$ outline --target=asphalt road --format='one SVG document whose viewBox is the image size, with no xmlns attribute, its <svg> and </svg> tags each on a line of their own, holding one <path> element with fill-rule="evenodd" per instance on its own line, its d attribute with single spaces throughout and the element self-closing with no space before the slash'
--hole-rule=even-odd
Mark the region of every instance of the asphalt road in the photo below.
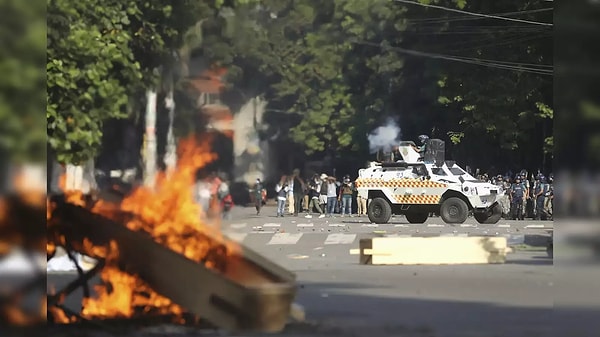
<svg viewBox="0 0 600 337">
<path fill-rule="evenodd" d="M 374 226 L 364 217 L 312 219 L 301 217 L 288 217 L 256 216 L 252 208 L 237 208 L 231 220 L 223 223 L 223 229 L 226 234 L 297 274 L 298 289 L 297 302 L 306 308 L 307 322 L 291 324 L 280 336 L 387 336 L 472 337 L 593 336 L 598 332 L 598 312 L 592 304 L 585 305 L 586 291 L 571 291 L 579 294 L 579 300 L 562 302 L 562 306 L 554 308 L 557 289 L 552 259 L 547 257 L 543 247 L 509 254 L 507 263 L 500 265 L 418 266 L 377 266 L 359 265 L 357 256 L 349 255 L 349 249 L 358 247 L 358 238 L 376 235 L 505 235 L 514 245 L 534 237 L 540 245 L 553 223 L 530 221 L 503 221 L 495 225 L 479 225 L 471 219 L 465 225 L 452 226 L 442 223 L 440 218 L 431 218 L 423 225 L 410 225 L 401 217 L 395 218 L 390 224 Z M 589 275 L 574 285 L 567 272 L 559 275 L 561 289 L 590 289 L 600 275 L 588 267 Z M 207 332 L 190 332 L 180 328 L 158 331 L 139 331 L 131 334 L 141 336 L 205 336 Z M 48 275 L 48 286 L 59 287 L 73 277 L 73 272 Z M 68 305 L 77 310 L 81 294 L 68 298 Z M 267 207 L 262 214 L 275 213 L 274 209 Z M 106 334 L 96 331 L 95 335 L 102 336 Z"/>
</svg>

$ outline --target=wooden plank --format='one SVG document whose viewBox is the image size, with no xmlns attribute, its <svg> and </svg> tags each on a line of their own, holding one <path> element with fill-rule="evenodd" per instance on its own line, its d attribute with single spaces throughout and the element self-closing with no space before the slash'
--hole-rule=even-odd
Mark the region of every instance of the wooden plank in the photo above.
<svg viewBox="0 0 600 337">
<path fill-rule="evenodd" d="M 277 332 L 282 330 L 288 319 L 292 302 L 295 295 L 294 274 L 275 264 L 254 252 L 242 246 L 239 256 L 227 258 L 225 271 L 220 273 L 185 257 L 157 243 L 148 235 L 130 230 L 124 226 L 92 213 L 83 208 L 67 204 L 61 204 L 52 215 L 60 225 L 62 233 L 75 249 L 84 254 L 93 255 L 85 250 L 82 244 L 84 237 L 90 240 L 96 245 L 105 245 L 113 239 L 118 245 L 120 262 L 125 270 L 137 275 L 157 292 L 218 327 L 230 331 L 254 331 Z"/>
<path fill-rule="evenodd" d="M 435 265 L 444 264 L 477 264 L 504 263 L 506 259 L 506 254 L 511 251 L 507 244 L 506 237 L 384 237 L 380 238 L 362 239 L 359 250 L 360 256 L 359 260 L 361 264 L 390 265 L 408 265 L 431 264 Z"/>
</svg>

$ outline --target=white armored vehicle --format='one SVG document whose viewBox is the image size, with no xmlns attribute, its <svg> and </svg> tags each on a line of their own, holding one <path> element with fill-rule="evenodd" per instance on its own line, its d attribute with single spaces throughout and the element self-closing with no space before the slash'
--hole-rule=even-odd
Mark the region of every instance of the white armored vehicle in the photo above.
<svg viewBox="0 0 600 337">
<path fill-rule="evenodd" d="M 477 180 L 453 162 L 444 160 L 444 144 L 442 140 L 431 139 L 423 159 L 413 147 L 414 142 L 401 142 L 399 148 L 400 154 L 404 160 L 395 162 L 382 163 L 372 162 L 369 168 L 361 169 L 356 184 L 359 196 L 369 199 L 368 215 L 371 222 L 382 224 L 388 222 L 393 214 L 404 214 L 409 223 L 424 223 L 432 213 L 439 214 L 444 222 L 451 224 L 465 223 L 470 211 L 479 223 L 493 224 L 501 220 L 502 208 L 499 202 L 504 193 L 495 185 Z"/>
</svg>

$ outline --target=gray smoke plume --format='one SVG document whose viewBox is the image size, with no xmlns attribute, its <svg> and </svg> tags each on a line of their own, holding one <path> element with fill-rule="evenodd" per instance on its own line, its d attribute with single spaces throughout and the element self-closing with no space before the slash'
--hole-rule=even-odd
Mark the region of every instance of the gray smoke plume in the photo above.
<svg viewBox="0 0 600 337">
<path fill-rule="evenodd" d="M 374 153 L 380 150 L 387 151 L 391 151 L 391 147 L 399 142 L 401 138 L 401 130 L 397 123 L 392 118 L 388 118 L 386 122 L 383 126 L 379 126 L 368 135 L 368 139 L 369 143 L 370 153 Z"/>
</svg>

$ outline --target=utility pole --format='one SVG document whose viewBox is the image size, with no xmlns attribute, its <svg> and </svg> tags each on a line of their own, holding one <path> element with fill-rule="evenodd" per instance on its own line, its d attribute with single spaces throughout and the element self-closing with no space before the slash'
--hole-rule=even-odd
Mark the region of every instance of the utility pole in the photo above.
<svg viewBox="0 0 600 337">
<path fill-rule="evenodd" d="M 157 94 L 155 90 L 149 89 L 151 90 L 147 90 L 146 97 L 147 101 L 146 103 L 145 130 L 144 155 L 145 163 L 144 182 L 144 186 L 151 188 L 154 188 L 157 168 L 156 166 L 157 162 L 156 157 L 157 150 L 156 135 L 156 114 Z"/>
</svg>

